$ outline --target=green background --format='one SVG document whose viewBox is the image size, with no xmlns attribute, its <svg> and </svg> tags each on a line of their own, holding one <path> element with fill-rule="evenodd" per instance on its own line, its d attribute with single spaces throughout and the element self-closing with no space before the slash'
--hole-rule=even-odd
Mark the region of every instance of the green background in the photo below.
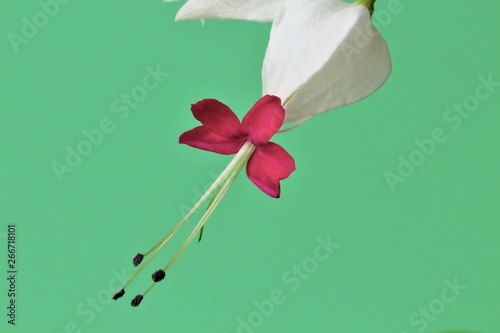
<svg viewBox="0 0 500 333">
<path fill-rule="evenodd" d="M 130 298 L 147 288 L 152 270 L 163 267 L 194 225 L 194 219 L 127 290 L 124 300 L 109 300 L 119 286 L 116 276 L 132 274 L 131 257 L 152 245 L 182 217 L 182 206 L 189 206 L 231 158 L 178 145 L 178 135 L 197 125 L 189 110 L 190 104 L 209 96 L 221 100 L 242 116 L 261 95 L 260 69 L 271 25 L 239 21 L 173 22 L 175 14 L 182 4 L 157 1 L 69 1 L 15 52 L 8 33 L 21 34 L 24 16 L 30 21 L 42 10 L 38 1 L 2 1 L 0 7 L 0 104 L 1 194 L 0 261 L 1 275 L 7 277 L 6 225 L 17 224 L 17 326 L 7 324 L 7 279 L 0 278 L 1 332 L 141 332 L 320 332 L 442 332 L 449 329 L 473 332 L 500 332 L 499 197 L 500 88 L 496 88 L 456 130 L 442 118 L 449 109 L 472 99 L 481 76 L 500 82 L 499 1 L 401 1 L 398 14 L 381 15 L 391 8 L 388 0 L 377 0 L 378 24 L 388 43 L 393 61 L 393 74 L 376 94 L 358 103 L 319 116 L 293 130 L 272 139 L 285 147 L 296 159 L 297 169 L 282 185 L 282 199 L 272 199 L 262 193 L 241 174 L 208 223 L 201 244 L 192 244 L 139 308 L 129 307 Z M 443 130 L 447 139 L 392 191 L 384 176 L 386 172 L 397 173 L 401 156 L 406 159 L 418 148 L 414 140 L 426 140 L 437 127 Z M 79 165 L 58 179 L 51 165 L 65 162 L 67 145 L 74 149 L 105 117 L 110 119 L 113 128 Z M 127 116 L 112 111 L 113 102 L 142 84 L 149 66 L 169 73 Z M 259 322 L 256 303 L 265 304 L 275 289 L 282 292 L 281 302 Z M 312 259 L 321 238 L 341 245 L 322 262 Z M 464 287 L 450 303 L 440 301 L 455 280 Z M 294 265 L 306 265 L 310 272 L 307 276 L 292 272 Z M 238 331 L 239 319 L 259 324 Z M 419 312 L 434 307 L 428 320 Z"/>
</svg>

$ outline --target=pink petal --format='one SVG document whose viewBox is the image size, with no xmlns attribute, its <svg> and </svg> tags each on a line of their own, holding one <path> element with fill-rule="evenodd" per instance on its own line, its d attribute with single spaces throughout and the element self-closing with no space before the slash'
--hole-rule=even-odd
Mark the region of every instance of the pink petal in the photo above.
<svg viewBox="0 0 500 333">
<path fill-rule="evenodd" d="M 188 145 L 197 148 L 222 154 L 236 154 L 247 140 L 243 137 L 229 138 L 222 136 L 210 131 L 204 126 L 200 126 L 185 132 L 179 137 L 179 143 Z"/>
<path fill-rule="evenodd" d="M 191 110 L 195 118 L 201 122 L 208 130 L 224 137 L 233 137 L 238 135 L 240 130 L 240 121 L 234 113 L 229 107 L 215 99 L 204 99 L 191 106 Z"/>
<path fill-rule="evenodd" d="M 256 103 L 245 116 L 242 121 L 241 126 L 242 132 L 248 135 L 251 141 L 256 145 L 267 143 L 270 139 L 279 129 L 283 123 L 285 115 L 285 111 L 281 105 L 281 101 L 279 97 L 269 95 L 265 95 L 258 101 Z"/>
<path fill-rule="evenodd" d="M 280 194 L 280 186 L 279 181 L 288 177 L 295 169 L 295 165 L 294 160 L 290 154 L 283 148 L 277 144 L 271 142 L 259 146 L 250 158 L 247 164 L 246 170 L 248 178 L 260 189 L 271 197 L 279 198 Z"/>
</svg>

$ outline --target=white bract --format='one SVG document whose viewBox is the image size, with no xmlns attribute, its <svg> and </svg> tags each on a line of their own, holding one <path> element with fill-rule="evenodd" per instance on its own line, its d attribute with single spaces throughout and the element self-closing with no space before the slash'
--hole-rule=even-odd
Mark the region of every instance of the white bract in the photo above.
<svg viewBox="0 0 500 333">
<path fill-rule="evenodd" d="M 299 124 L 320 113 L 352 103 L 369 96 L 383 84 L 391 73 L 391 60 L 386 42 L 373 25 L 367 8 L 357 3 L 347 3 L 342 0 L 189 0 L 178 12 L 176 20 L 215 18 L 228 18 L 273 22 L 269 42 L 264 61 L 262 73 L 263 85 L 263 95 L 267 94 L 279 96 L 285 103 L 286 116 L 285 123 L 294 122 Z"/>
<path fill-rule="evenodd" d="M 252 21 L 263 22 L 273 21 L 285 1 L 281 0 L 194 0 L 190 0 L 177 12 L 176 20 L 199 19 L 243 19 Z M 164 0 L 170 2 L 174 0 Z"/>
</svg>

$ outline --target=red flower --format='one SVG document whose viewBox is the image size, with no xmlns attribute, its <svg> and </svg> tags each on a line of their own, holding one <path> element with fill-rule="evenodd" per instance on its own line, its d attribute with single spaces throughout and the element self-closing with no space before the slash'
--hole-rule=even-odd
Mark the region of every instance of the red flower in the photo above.
<svg viewBox="0 0 500 333">
<path fill-rule="evenodd" d="M 191 110 L 195 118 L 200 121 L 202 125 L 184 133 L 179 137 L 179 142 L 197 148 L 222 154 L 236 154 L 246 142 L 250 141 L 255 148 L 247 163 L 246 170 L 247 176 L 257 187 L 270 196 L 276 198 L 280 197 L 280 186 L 279 181 L 288 177 L 295 169 L 294 159 L 279 145 L 268 141 L 278 131 L 284 121 L 285 113 L 279 97 L 267 95 L 258 100 L 245 116 L 241 122 L 230 108 L 224 104 L 214 99 L 205 99 L 191 106 Z"/>
</svg>

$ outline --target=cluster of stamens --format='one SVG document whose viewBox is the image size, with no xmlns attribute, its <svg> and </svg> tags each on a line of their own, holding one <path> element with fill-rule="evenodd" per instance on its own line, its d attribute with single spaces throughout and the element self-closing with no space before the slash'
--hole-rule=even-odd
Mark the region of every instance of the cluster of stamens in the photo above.
<svg viewBox="0 0 500 333">
<path fill-rule="evenodd" d="M 153 282 L 150 285 L 142 294 L 138 294 L 132 299 L 131 304 L 134 307 L 138 306 L 149 291 L 154 287 L 156 283 L 161 281 L 166 277 L 166 272 L 174 263 L 197 234 L 202 231 L 203 226 L 226 193 L 228 189 L 244 166 L 255 149 L 251 142 L 247 142 L 236 155 L 226 168 L 207 191 L 179 223 L 159 241 L 145 253 L 138 253 L 132 260 L 134 266 L 139 267 L 136 271 L 124 285 L 112 298 L 116 301 L 123 296 L 127 287 L 141 272 L 151 261 L 173 236 L 189 219 L 201 206 L 209 197 L 212 197 L 205 212 L 199 221 L 185 241 L 164 268 L 156 270 L 152 275 Z"/>
</svg>

